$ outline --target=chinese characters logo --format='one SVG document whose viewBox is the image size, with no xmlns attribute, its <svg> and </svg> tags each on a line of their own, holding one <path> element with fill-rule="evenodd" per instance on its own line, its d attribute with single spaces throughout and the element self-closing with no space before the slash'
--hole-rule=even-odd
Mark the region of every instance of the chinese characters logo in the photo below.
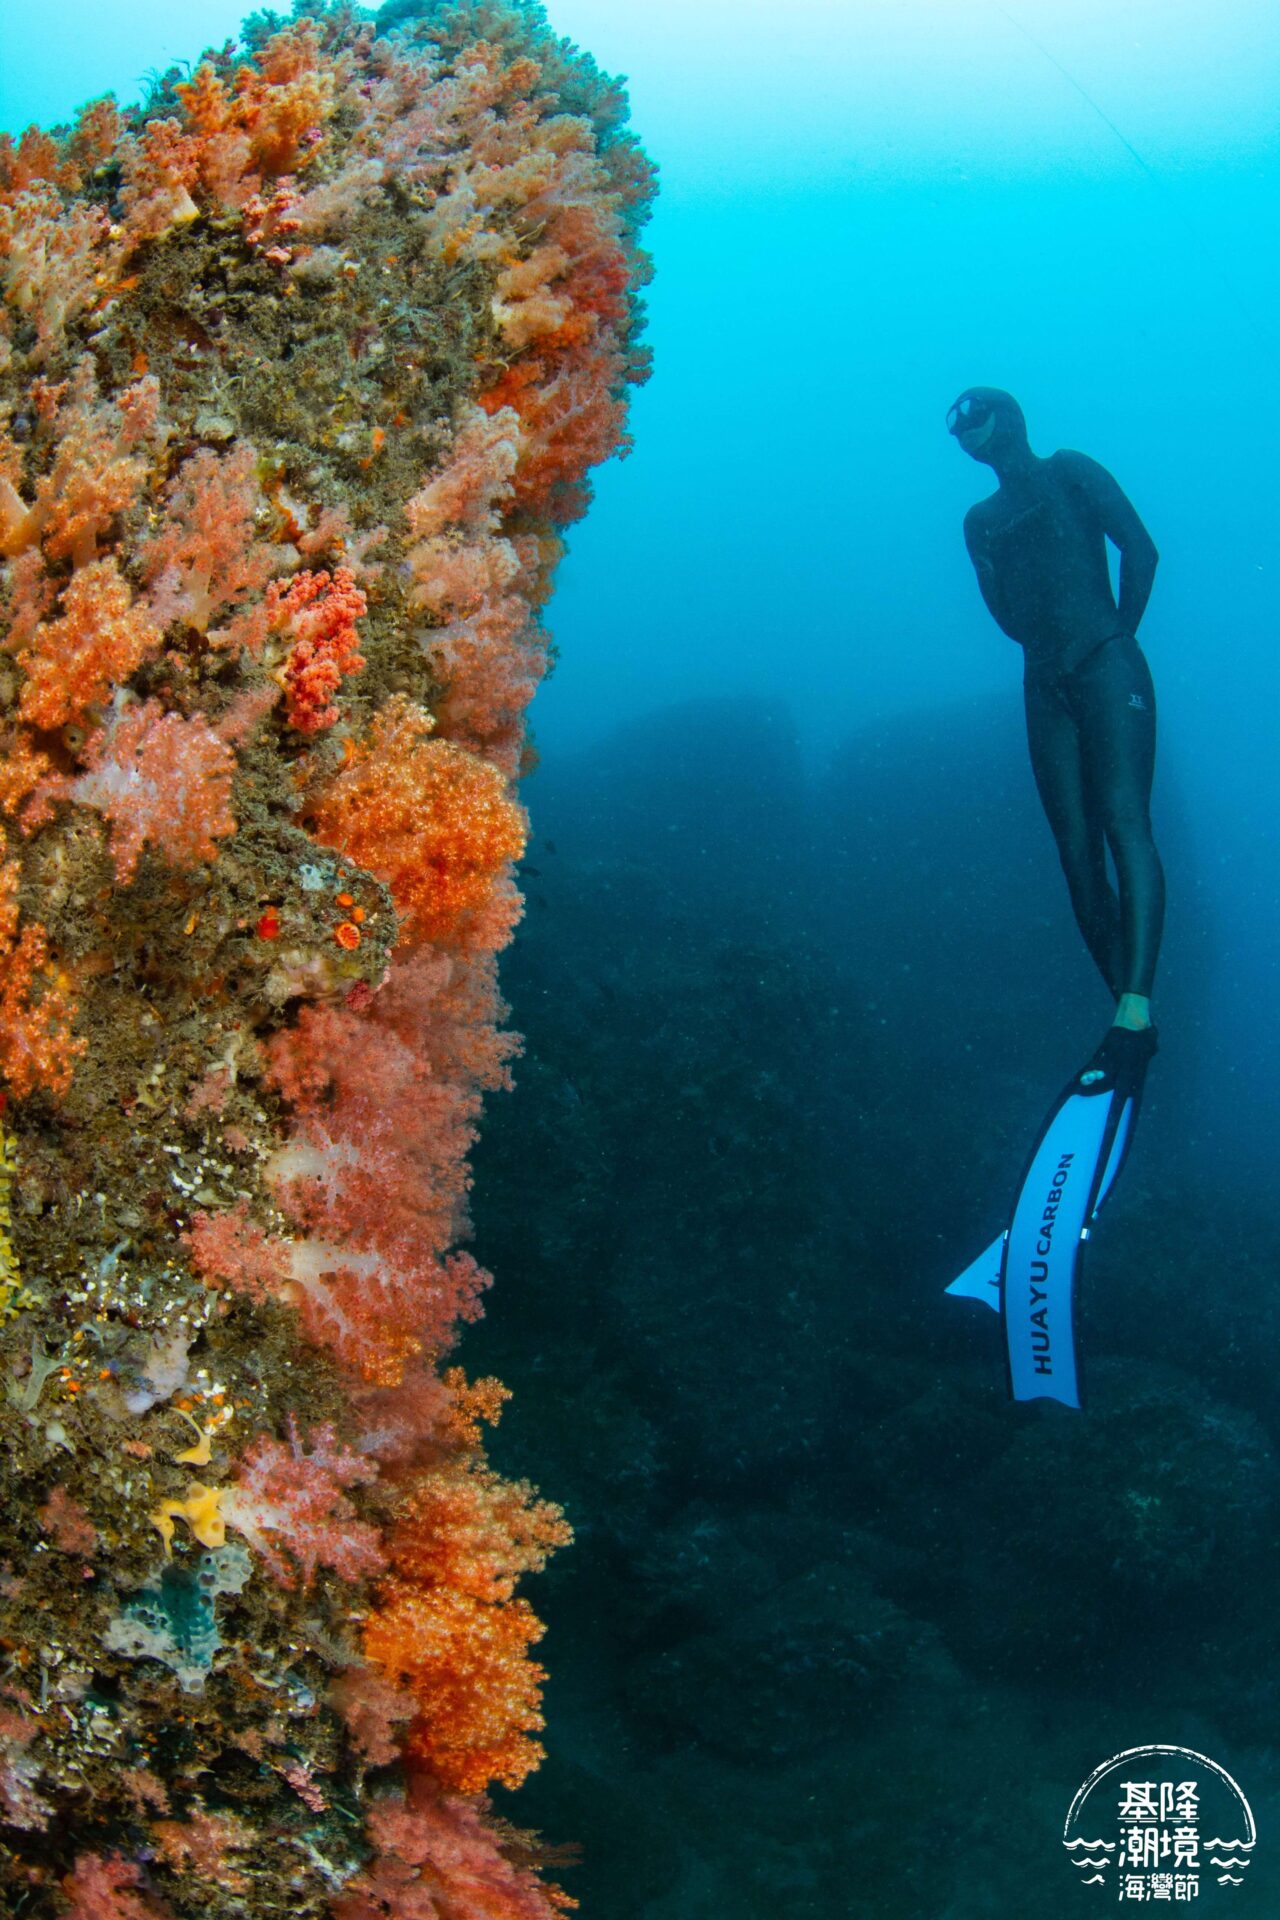
<svg viewBox="0 0 1280 1920">
<path fill-rule="evenodd" d="M 1234 1779 L 1212 1760 L 1187 1748 L 1154 1744 L 1127 1750 L 1096 1767 L 1073 1800 L 1064 1829 L 1064 1846 L 1084 1885 L 1112 1888 L 1118 1900 L 1173 1904 L 1197 1901 L 1215 1886 L 1229 1889 L 1241 1885 L 1256 1842 L 1256 1828 L 1248 1802 Z"/>
</svg>

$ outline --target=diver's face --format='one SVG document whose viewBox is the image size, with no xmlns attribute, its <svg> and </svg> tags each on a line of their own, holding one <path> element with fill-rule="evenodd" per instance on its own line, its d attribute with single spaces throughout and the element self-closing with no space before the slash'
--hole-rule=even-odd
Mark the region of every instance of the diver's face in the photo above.
<svg viewBox="0 0 1280 1920">
<path fill-rule="evenodd" d="M 958 443 L 966 453 L 978 460 L 984 459 L 982 449 L 986 448 L 993 438 L 996 430 L 996 415 L 991 413 L 984 424 L 956 434 Z"/>
<path fill-rule="evenodd" d="M 998 413 L 989 404 L 972 396 L 964 396 L 949 412 L 947 418 L 948 429 L 964 451 L 977 461 L 989 462 L 991 456 L 988 450 L 997 433 Z"/>
</svg>

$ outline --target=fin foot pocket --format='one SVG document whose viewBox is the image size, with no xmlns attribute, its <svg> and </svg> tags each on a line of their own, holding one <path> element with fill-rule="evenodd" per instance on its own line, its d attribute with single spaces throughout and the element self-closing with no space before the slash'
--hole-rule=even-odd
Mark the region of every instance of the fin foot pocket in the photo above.
<svg viewBox="0 0 1280 1920">
<path fill-rule="evenodd" d="M 1148 1066 L 1158 1048 L 1158 1035 L 1155 1026 L 1139 1029 L 1112 1026 L 1077 1080 L 1078 1087 L 1085 1092 L 1102 1092 L 1114 1088 L 1131 1093 L 1140 1087 Z"/>
</svg>

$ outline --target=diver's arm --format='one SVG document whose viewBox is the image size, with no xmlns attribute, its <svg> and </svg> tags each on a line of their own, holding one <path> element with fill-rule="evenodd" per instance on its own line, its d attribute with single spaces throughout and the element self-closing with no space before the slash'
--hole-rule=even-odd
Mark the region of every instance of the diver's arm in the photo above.
<svg viewBox="0 0 1280 1920">
<path fill-rule="evenodd" d="M 1122 625 L 1127 633 L 1135 634 L 1150 598 L 1159 556 L 1154 543 L 1135 513 L 1133 519 L 1141 537 L 1137 544 L 1122 545 L 1118 539 L 1114 541 L 1121 553 L 1118 600 L 1118 609 Z"/>
<path fill-rule="evenodd" d="M 1075 484 L 1079 486 L 1095 513 L 1103 531 L 1120 553 L 1118 612 L 1125 631 L 1135 635 L 1149 600 L 1159 557 L 1156 546 L 1135 509 L 1109 471 L 1084 454 L 1065 452 L 1059 455 Z"/>
<path fill-rule="evenodd" d="M 980 510 L 975 507 L 966 514 L 963 531 L 967 550 L 974 566 L 980 591 L 990 613 L 1005 634 L 1012 639 L 1017 639 L 1009 623 L 999 586 L 998 578 L 991 558 Z"/>
</svg>

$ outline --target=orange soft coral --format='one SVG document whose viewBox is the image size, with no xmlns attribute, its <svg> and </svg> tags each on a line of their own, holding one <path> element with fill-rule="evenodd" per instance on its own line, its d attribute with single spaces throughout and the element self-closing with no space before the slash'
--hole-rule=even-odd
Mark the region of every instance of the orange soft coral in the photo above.
<svg viewBox="0 0 1280 1920">
<path fill-rule="evenodd" d="M 501 941 L 509 930 L 483 911 L 501 898 L 502 876 L 525 849 L 525 813 L 510 797 L 499 771 L 453 743 L 431 739 L 432 717 L 401 694 L 388 701 L 349 764 L 310 803 L 316 837 L 386 882 L 404 919 L 403 942 L 437 941 L 482 946 Z"/>
<path fill-rule="evenodd" d="M 4 837 L 0 834 L 0 1078 L 14 1096 L 21 1099 L 39 1087 L 60 1095 L 69 1089 L 77 1061 L 87 1049 L 85 1039 L 72 1033 L 75 1004 L 65 977 L 52 966 L 44 925 L 34 921 L 19 929 L 18 887 L 20 871 L 16 860 L 4 860 Z"/>
<path fill-rule="evenodd" d="M 53 182 L 66 191 L 72 190 L 78 180 L 75 166 L 54 137 L 39 127 L 31 126 L 15 141 L 9 133 L 0 133 L 0 204 L 9 204 L 18 195 L 39 182 Z"/>
<path fill-rule="evenodd" d="M 331 65 L 322 58 L 315 24 L 304 19 L 265 42 L 255 66 L 240 66 L 229 85 L 208 63 L 200 67 L 189 82 L 179 83 L 175 90 L 192 132 L 188 136 L 192 155 L 190 179 L 224 205 L 242 208 L 264 180 L 292 174 L 313 159 L 322 144 L 324 123 L 334 111 L 335 75 Z"/>
<path fill-rule="evenodd" d="M 52 764 L 48 756 L 35 746 L 29 734 L 19 729 L 6 739 L 0 737 L 0 812 L 12 816 L 35 790 L 43 785 L 52 773 Z"/>
<path fill-rule="evenodd" d="M 51 730 L 83 717 L 104 702 L 114 687 L 127 681 L 144 659 L 158 651 L 163 637 L 143 605 L 137 604 L 113 557 L 81 566 L 66 586 L 59 618 L 39 623 L 20 659 L 27 675 L 18 706 L 22 719 L 37 729 Z"/>
<path fill-rule="evenodd" d="M 494 1781 L 514 1789 L 539 1765 L 545 1750 L 531 1735 L 545 1725 L 539 1706 L 546 1670 L 530 1658 L 529 1649 L 545 1631 L 530 1605 L 521 1598 L 494 1608 L 447 1588 L 422 1590 L 405 1581 L 384 1582 L 364 1634 L 368 1657 L 411 1692 L 420 1716 L 409 1732 L 407 1747 L 446 1786 L 460 1792 L 478 1792 Z"/>
<path fill-rule="evenodd" d="M 529 1736 L 543 1725 L 539 1708 L 544 1671 L 528 1655 L 544 1630 L 531 1608 L 514 1594 L 520 1576 L 543 1567 L 549 1554 L 573 1538 L 561 1509 L 537 1498 L 528 1483 L 504 1481 L 489 1468 L 473 1443 L 464 1451 L 445 1454 L 434 1466 L 413 1476 L 385 1544 L 391 1569 L 365 1630 L 365 1651 L 378 1668 L 412 1695 L 420 1712 L 409 1737 L 408 1748 L 446 1788 L 475 1793 L 495 1780 L 515 1787 L 542 1758 L 542 1748 Z M 496 1411 L 496 1382 L 485 1382 L 481 1398 L 490 1412 Z"/>
<path fill-rule="evenodd" d="M 148 468 L 139 450 L 158 431 L 159 389 L 153 377 L 140 380 L 112 401 L 100 401 L 92 360 L 80 361 L 71 381 L 36 393 L 58 438 L 51 469 L 37 483 L 35 502 L 27 504 L 9 478 L 0 478 L 0 556 L 13 558 L 40 540 L 50 562 L 69 560 L 78 568 L 96 558 L 99 541 L 140 494 Z"/>
<path fill-rule="evenodd" d="M 403 1501 L 389 1545 L 394 1569 L 412 1584 L 425 1587 L 445 1586 L 488 1604 L 510 1600 L 521 1575 L 542 1569 L 551 1550 L 570 1543 L 573 1534 L 561 1510 L 552 1503 L 537 1499 L 529 1483 L 502 1480 L 472 1454 L 462 1454 L 419 1476 Z"/>
<path fill-rule="evenodd" d="M 408 1746 L 446 1787 L 473 1793 L 495 1780 L 514 1788 L 539 1761 L 543 1750 L 529 1735 L 543 1725 L 539 1707 L 544 1670 L 528 1657 L 544 1629 L 528 1604 L 513 1593 L 520 1574 L 542 1568 L 549 1553 L 573 1537 L 560 1508 L 535 1499 L 527 1484 L 502 1482 L 479 1459 L 451 1459 L 415 1479 L 386 1544 L 393 1576 L 380 1587 L 378 1607 L 365 1628 L 365 1649 L 374 1663 L 413 1694 L 421 1713 L 411 1732 Z"/>
<path fill-rule="evenodd" d="M 122 197 L 127 244 L 134 246 L 194 219 L 199 210 L 195 195 L 203 192 L 222 208 L 242 209 L 266 180 L 293 173 L 313 160 L 323 141 L 323 126 L 334 107 L 335 74 L 321 57 L 316 29 L 304 20 L 266 42 L 257 67 L 241 66 L 229 83 L 207 63 L 175 89 L 186 120 L 154 120 L 119 145 L 124 181 Z"/>
</svg>

